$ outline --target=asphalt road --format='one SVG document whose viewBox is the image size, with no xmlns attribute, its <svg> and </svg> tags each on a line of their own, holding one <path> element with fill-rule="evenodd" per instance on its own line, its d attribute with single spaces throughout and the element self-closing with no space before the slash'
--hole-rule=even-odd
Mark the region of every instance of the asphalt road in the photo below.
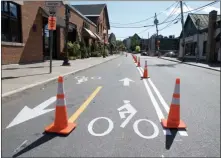
<svg viewBox="0 0 221 158">
<path fill-rule="evenodd" d="M 27 92 L 22 93 L 12 98 L 5 98 L 2 102 L 2 157 L 9 157 L 73 157 L 86 156 L 115 157 L 119 156 L 148 157 L 220 157 L 220 73 L 216 71 L 201 68 L 160 59 L 153 57 L 141 57 L 141 68 L 137 68 L 131 56 L 129 54 L 127 57 L 123 56 L 111 61 L 72 75 L 65 78 L 64 85 L 66 99 L 69 119 L 71 116 L 76 117 L 75 122 L 78 126 L 66 137 L 54 134 L 47 134 L 43 133 L 45 127 L 54 121 L 54 111 L 51 111 L 13 126 L 6 128 L 21 110 L 26 106 L 26 111 L 17 120 L 32 117 L 35 113 L 32 109 L 57 94 L 57 83 L 55 82 L 33 88 Z M 166 130 L 161 127 L 160 118 L 167 118 L 168 112 L 170 106 L 176 78 L 180 78 L 181 82 L 181 119 L 185 122 L 187 126 L 186 130 Z M 125 109 L 119 112 L 118 107 L 127 106 L 129 110 L 135 111 L 135 115 L 129 114 L 125 114 L 125 118 L 119 117 Z M 147 60 L 148 66 L 149 79 L 141 79 L 145 59 Z M 98 87 L 100 89 L 94 98 L 89 97 Z M 55 101 L 49 106 L 44 109 L 55 108 Z M 119 81 L 128 77 L 131 80 L 128 85 L 127 81 Z M 77 109 L 80 115 L 77 117 L 76 113 Z M 86 101 L 89 105 L 82 104 Z M 92 99 L 90 103 L 87 98 Z M 131 119 L 127 121 L 131 115 Z"/>
</svg>

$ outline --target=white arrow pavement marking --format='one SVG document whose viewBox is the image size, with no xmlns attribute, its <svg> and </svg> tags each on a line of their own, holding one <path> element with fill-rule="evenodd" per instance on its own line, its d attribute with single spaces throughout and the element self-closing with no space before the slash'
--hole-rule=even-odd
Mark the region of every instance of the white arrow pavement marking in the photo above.
<svg viewBox="0 0 221 158">
<path fill-rule="evenodd" d="M 44 114 L 54 110 L 55 109 L 45 109 L 46 107 L 50 105 L 54 102 L 56 101 L 56 96 L 55 96 L 53 97 L 52 97 L 45 101 L 39 105 L 32 109 L 28 108 L 30 107 L 25 106 L 18 114 L 13 120 L 6 128 L 6 129 L 19 124 L 31 119 L 35 118 L 36 117 Z"/>
<path fill-rule="evenodd" d="M 129 86 L 130 82 L 134 82 L 134 81 L 128 78 L 125 78 L 118 81 L 123 81 L 124 82 L 124 86 Z"/>
<path fill-rule="evenodd" d="M 121 119 L 126 118 L 125 114 L 130 114 L 121 125 L 120 127 L 124 128 L 132 118 L 137 112 L 135 108 L 131 105 L 129 100 L 124 100 L 124 105 L 117 109 L 119 112 L 119 116 L 120 114 Z M 125 111 L 120 112 L 121 110 L 125 109 Z"/>
<path fill-rule="evenodd" d="M 88 78 L 84 76 L 78 76 L 74 78 L 78 79 L 78 83 L 75 84 L 82 84 L 80 83 L 88 81 Z"/>
</svg>

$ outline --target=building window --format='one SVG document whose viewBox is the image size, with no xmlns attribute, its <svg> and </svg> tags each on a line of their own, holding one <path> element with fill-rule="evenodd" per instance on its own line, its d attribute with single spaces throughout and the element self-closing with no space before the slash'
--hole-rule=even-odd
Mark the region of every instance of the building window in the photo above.
<svg viewBox="0 0 221 158">
<path fill-rule="evenodd" d="M 87 28 L 85 29 L 90 29 L 90 25 L 88 23 L 84 22 L 83 23 L 83 27 Z"/>
<path fill-rule="evenodd" d="M 195 52 L 196 44 L 198 43 L 195 42 L 193 43 L 187 43 L 185 49 L 185 55 L 188 56 L 195 56 Z"/>
<path fill-rule="evenodd" d="M 206 56 L 206 51 L 207 41 L 204 41 L 203 46 L 203 56 Z"/>
<path fill-rule="evenodd" d="M 20 10 L 20 6 L 12 2 L 7 1 L 3 1 L 1 2 L 1 6 L 2 20 L 1 18 L 2 24 L 2 31 L 1 35 L 2 37 L 2 41 L 11 42 L 21 42 L 21 27 Z"/>
</svg>

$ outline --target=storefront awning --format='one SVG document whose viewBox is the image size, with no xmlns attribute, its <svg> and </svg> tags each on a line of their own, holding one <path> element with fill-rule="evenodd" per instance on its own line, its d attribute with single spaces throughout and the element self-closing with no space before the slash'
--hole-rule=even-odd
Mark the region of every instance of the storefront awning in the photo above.
<svg viewBox="0 0 221 158">
<path fill-rule="evenodd" d="M 98 35 L 95 33 L 94 34 L 100 42 L 101 40 L 102 42 L 102 38 Z"/>
<path fill-rule="evenodd" d="M 88 34 L 90 37 L 95 39 L 96 37 L 91 31 L 85 28 L 84 29 Z"/>
</svg>

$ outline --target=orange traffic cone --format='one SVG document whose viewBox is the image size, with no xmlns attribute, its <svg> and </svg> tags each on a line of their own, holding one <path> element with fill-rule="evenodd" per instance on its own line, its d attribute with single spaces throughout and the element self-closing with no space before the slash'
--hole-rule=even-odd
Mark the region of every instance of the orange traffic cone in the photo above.
<svg viewBox="0 0 221 158">
<path fill-rule="evenodd" d="M 162 118 L 161 123 L 164 128 L 178 128 L 176 129 L 182 128 L 186 128 L 186 124 L 181 120 L 180 119 L 180 80 L 178 77 L 176 80 L 176 83 L 173 95 L 172 102 L 170 106 L 170 110 L 168 115 L 168 119 L 166 120 L 167 119 L 163 119 Z"/>
<path fill-rule="evenodd" d="M 77 126 L 75 125 L 77 124 L 68 122 L 68 116 L 67 111 L 65 98 L 63 84 L 63 77 L 59 75 L 58 82 L 57 98 L 55 114 L 55 118 L 54 123 L 45 128 L 45 132 L 49 132 L 61 134 L 68 134 Z"/>
<path fill-rule="evenodd" d="M 135 61 L 135 58 L 133 54 L 132 56 L 134 61 Z"/>
<path fill-rule="evenodd" d="M 149 78 L 148 73 L 147 65 L 147 61 L 145 61 L 145 64 L 143 76 L 142 78 Z"/>
<path fill-rule="evenodd" d="M 135 63 L 137 63 L 137 56 L 135 56 Z"/>
<path fill-rule="evenodd" d="M 138 62 L 137 67 L 140 67 L 140 57 L 138 57 Z"/>
</svg>

